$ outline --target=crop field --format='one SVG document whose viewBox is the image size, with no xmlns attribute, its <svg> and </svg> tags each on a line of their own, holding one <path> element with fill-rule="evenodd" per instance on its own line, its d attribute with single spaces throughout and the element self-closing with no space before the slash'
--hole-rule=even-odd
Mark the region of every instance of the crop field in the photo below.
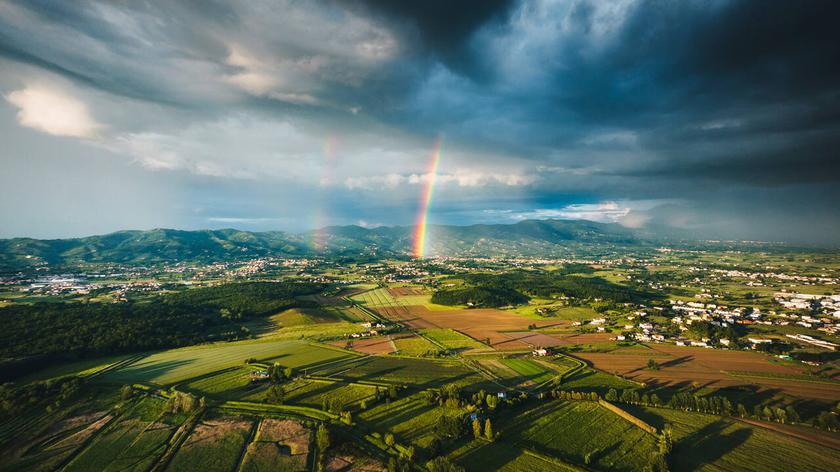
<svg viewBox="0 0 840 472">
<path fill-rule="evenodd" d="M 674 451 L 671 457 L 673 470 L 780 470 L 780 465 L 784 463 L 784 470 L 795 471 L 835 471 L 840 463 L 840 451 L 733 420 L 705 414 L 666 409 L 634 407 L 627 409 L 655 427 L 661 427 L 666 423 L 672 426 L 675 442 Z"/>
<path fill-rule="evenodd" d="M 698 388 L 721 388 L 738 386 L 747 384 L 756 385 L 764 389 L 776 390 L 800 398 L 835 401 L 840 400 L 840 389 L 837 383 L 826 380 L 803 381 L 802 376 L 806 371 L 801 367 L 780 362 L 764 354 L 740 351 L 727 351 L 665 345 L 651 345 L 651 357 L 655 357 L 660 367 L 659 371 L 646 369 L 648 357 L 634 352 L 630 353 L 619 349 L 609 353 L 578 353 L 577 356 L 591 362 L 595 367 L 654 385 L 672 385 L 689 383 Z M 754 372 L 753 376 L 745 375 L 744 372 Z"/>
<path fill-rule="evenodd" d="M 564 377 L 562 385 L 566 389 L 583 391 L 588 392 L 595 391 L 603 394 L 611 388 L 621 389 L 628 388 L 638 388 L 640 385 L 625 379 L 618 376 L 588 368 L 585 368 L 567 377 Z"/>
<path fill-rule="evenodd" d="M 307 462 L 310 450 L 310 430 L 299 422 L 291 420 L 264 419 L 260 423 L 254 441 L 248 445 L 247 452 L 240 470 L 244 472 L 284 471 L 299 471 L 307 469 Z"/>
<path fill-rule="evenodd" d="M 565 464 L 555 459 L 550 461 L 529 453 L 522 449 L 502 439 L 491 443 L 483 440 L 472 441 L 457 449 L 449 455 L 450 459 L 472 470 L 497 470 L 501 472 L 519 472 L 523 471 L 536 472 L 577 471 L 582 470 L 574 466 Z"/>
<path fill-rule="evenodd" d="M 421 287 L 413 286 L 406 286 L 404 287 L 391 287 L 387 289 L 392 297 L 405 297 L 410 296 L 421 295 L 425 294 L 425 290 Z"/>
<path fill-rule="evenodd" d="M 370 357 L 347 366 L 339 365 L 331 369 L 326 369 L 319 374 L 351 381 L 369 381 L 411 385 L 426 388 L 438 387 L 446 383 L 455 383 L 462 386 L 474 384 L 476 389 L 481 388 L 485 382 L 484 378 L 459 362 L 454 361 L 431 359 L 421 359 L 394 357 Z"/>
<path fill-rule="evenodd" d="M 390 354 L 395 352 L 395 346 L 391 336 L 379 336 L 375 337 L 343 340 L 330 343 L 334 346 L 351 349 L 359 353 L 375 355 L 382 354 Z"/>
<path fill-rule="evenodd" d="M 536 321 L 512 312 L 493 309 L 457 309 L 444 311 L 430 310 L 424 306 L 410 306 L 404 307 L 408 314 L 400 311 L 400 318 L 415 329 L 453 329 L 481 342 L 488 340 L 491 346 L 498 349 L 527 349 L 531 347 L 528 343 L 522 342 L 509 335 L 506 331 L 527 330 L 529 325 L 535 325 L 539 328 L 544 328 L 568 324 L 568 321 Z"/>
<path fill-rule="evenodd" d="M 291 308 L 270 317 L 268 319 L 279 328 L 286 327 L 336 322 L 341 319 L 334 316 L 334 314 L 323 310 L 311 308 Z"/>
<path fill-rule="evenodd" d="M 487 346 L 463 334 L 451 329 L 430 329 L 423 330 L 423 334 L 449 349 L 457 351 L 476 350 L 487 350 Z"/>
<path fill-rule="evenodd" d="M 419 393 L 388 403 L 379 403 L 358 414 L 359 420 L 369 424 L 373 430 L 381 432 L 391 432 L 402 442 L 408 442 L 421 447 L 427 447 L 434 436 L 434 428 L 439 418 L 443 415 L 457 416 L 464 413 L 463 409 L 447 408 L 436 405 L 430 405 Z"/>
<path fill-rule="evenodd" d="M 349 384 L 319 380 L 297 380 L 282 387 L 285 394 L 284 403 L 321 408 L 325 401 L 327 405 L 347 409 L 357 406 L 363 400 L 373 397 L 376 387 L 356 384 Z M 249 401 L 262 401 L 266 392 L 262 391 L 244 398 Z"/>
<path fill-rule="evenodd" d="M 166 470 L 174 472 L 180 471 L 227 472 L 235 469 L 246 446 L 246 442 L 254 425 L 252 421 L 238 417 L 224 416 L 219 418 L 202 420 L 194 429 L 175 455 Z"/>
<path fill-rule="evenodd" d="M 358 324 L 345 321 L 330 323 L 323 323 L 312 325 L 302 325 L 270 330 L 270 331 L 262 333 L 259 337 L 266 339 L 294 339 L 296 340 L 305 338 L 317 341 L 323 341 L 334 340 L 337 338 L 345 338 L 350 334 L 368 331 L 368 329 L 363 327 Z"/>
<path fill-rule="evenodd" d="M 97 433 L 92 442 L 68 463 L 64 470 L 70 471 L 107 470 L 130 470 L 143 471 L 152 465 L 163 451 L 164 445 L 177 427 L 177 421 L 169 422 L 163 415 L 164 401 L 152 398 L 144 398 L 132 408 L 126 416 Z"/>
<path fill-rule="evenodd" d="M 439 350 L 439 348 L 424 338 L 413 334 L 402 334 L 392 336 L 393 342 L 397 350 L 396 354 L 410 356 L 420 357 Z"/>
<path fill-rule="evenodd" d="M 532 409 L 518 415 L 506 424 L 504 430 L 506 436 L 517 437 L 522 445 L 540 452 L 578 463 L 584 463 L 587 453 L 593 466 L 598 469 L 621 470 L 642 470 L 648 464 L 652 454 L 656 451 L 656 438 L 612 412 L 594 402 L 566 402 L 552 401 L 543 403 Z"/>
<path fill-rule="evenodd" d="M 113 415 L 102 412 L 93 412 L 95 413 L 76 415 L 62 420 L 52 425 L 44 432 L 30 441 L 25 449 L 13 454 L 7 454 L 0 458 L 0 470 L 20 470 L 43 471 L 52 470 L 111 420 Z"/>
<path fill-rule="evenodd" d="M 558 373 L 550 369 L 541 364 L 529 359 L 519 358 L 509 358 L 505 359 L 500 359 L 501 363 L 515 372 L 522 378 L 525 379 L 525 383 L 530 384 L 539 384 L 549 380 L 556 376 Z"/>
<path fill-rule="evenodd" d="M 198 377 L 227 368 L 243 365 L 246 359 L 272 360 L 291 367 L 300 368 L 312 367 L 322 363 L 350 357 L 352 354 L 299 341 L 278 340 L 274 341 L 247 341 L 211 344 L 165 351 L 150 355 L 132 364 L 101 376 L 106 380 L 118 382 L 150 382 L 162 385 L 167 385 Z"/>
<path fill-rule="evenodd" d="M 217 374 L 200 378 L 181 386 L 183 390 L 195 393 L 201 396 L 206 396 L 223 400 L 237 399 L 260 386 L 251 383 L 251 373 L 255 369 L 243 366 L 242 367 L 235 367 Z"/>
</svg>

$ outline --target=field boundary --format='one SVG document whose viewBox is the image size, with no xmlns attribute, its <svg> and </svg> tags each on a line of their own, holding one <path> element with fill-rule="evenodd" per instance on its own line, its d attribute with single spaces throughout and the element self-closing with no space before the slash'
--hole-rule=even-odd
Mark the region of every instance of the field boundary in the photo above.
<svg viewBox="0 0 840 472">
<path fill-rule="evenodd" d="M 659 434 L 658 433 L 657 429 L 623 409 L 603 399 L 599 399 L 598 403 L 602 406 L 643 430 L 653 435 Z"/>
</svg>

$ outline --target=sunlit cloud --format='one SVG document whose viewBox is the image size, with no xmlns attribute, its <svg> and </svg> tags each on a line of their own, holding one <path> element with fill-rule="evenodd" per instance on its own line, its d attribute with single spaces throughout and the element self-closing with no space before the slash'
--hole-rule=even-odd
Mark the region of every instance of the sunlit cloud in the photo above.
<svg viewBox="0 0 840 472">
<path fill-rule="evenodd" d="M 7 101 L 19 109 L 17 116 L 17 120 L 20 125 L 38 130 L 52 135 L 85 138 L 94 137 L 103 126 L 92 117 L 85 103 L 60 89 L 37 85 L 31 85 L 22 89 L 11 92 L 5 97 Z"/>
</svg>

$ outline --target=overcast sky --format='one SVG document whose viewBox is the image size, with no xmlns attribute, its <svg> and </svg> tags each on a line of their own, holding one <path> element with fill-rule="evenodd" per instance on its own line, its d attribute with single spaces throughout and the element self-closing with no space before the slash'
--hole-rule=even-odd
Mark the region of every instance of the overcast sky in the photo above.
<svg viewBox="0 0 840 472">
<path fill-rule="evenodd" d="M 838 1 L 595 0 L 454 2 L 334 1 L 0 1 L 0 236 L 66 237 L 156 227 L 298 231 L 330 224 L 407 225 L 414 221 L 433 146 L 442 136 L 443 150 L 430 220 L 436 223 L 514 222 L 528 218 L 580 218 L 636 226 L 673 226 L 701 237 L 758 239 L 827 244 L 840 244 L 840 34 Z"/>
</svg>

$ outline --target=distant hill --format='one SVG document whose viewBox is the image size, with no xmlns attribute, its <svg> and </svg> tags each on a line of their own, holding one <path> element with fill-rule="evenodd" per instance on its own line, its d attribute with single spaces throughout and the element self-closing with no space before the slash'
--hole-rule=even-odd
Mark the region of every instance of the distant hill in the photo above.
<svg viewBox="0 0 840 472">
<path fill-rule="evenodd" d="M 0 240 L 0 265 L 6 269 L 43 263 L 58 265 L 88 262 L 145 263 L 184 261 L 214 261 L 251 258 L 263 256 L 304 256 L 321 254 L 335 256 L 392 256 L 409 255 L 413 241 L 414 227 L 388 227 L 366 228 L 358 226 L 333 226 L 303 233 L 267 232 L 250 232 L 231 229 L 187 231 L 164 229 L 141 231 L 121 231 L 105 235 L 68 239 L 43 240 L 24 238 Z M 590 254 L 618 246 L 636 246 L 653 244 L 653 238 L 618 225 L 576 220 L 528 220 L 513 224 L 457 226 L 443 225 L 429 227 L 429 255 L 463 255 L 486 256 L 515 255 L 571 255 L 586 249 Z"/>
</svg>

